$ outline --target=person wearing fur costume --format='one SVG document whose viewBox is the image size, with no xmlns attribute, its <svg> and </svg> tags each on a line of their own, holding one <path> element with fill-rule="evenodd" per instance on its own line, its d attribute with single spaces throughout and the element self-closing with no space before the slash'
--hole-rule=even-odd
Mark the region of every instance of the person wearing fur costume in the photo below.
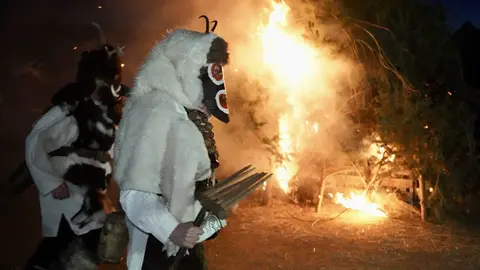
<svg viewBox="0 0 480 270">
<path fill-rule="evenodd" d="M 225 85 L 223 75 L 223 66 L 228 63 L 227 42 L 209 30 L 207 17 L 207 29 L 206 33 L 180 29 L 169 33 L 167 37 L 153 48 L 137 75 L 134 86 L 124 108 L 123 116 L 117 132 L 114 153 L 115 166 L 114 177 L 120 188 L 120 202 L 126 215 L 130 239 L 128 247 L 127 262 L 129 270 L 169 269 L 180 247 L 189 248 L 188 253 L 181 262 L 178 269 L 201 270 L 206 269 L 202 242 L 215 236 L 220 229 L 226 226 L 226 222 L 209 213 L 202 227 L 195 227 L 192 223 L 201 209 L 201 205 L 194 197 L 195 189 L 208 187 L 214 178 L 213 171 L 218 165 L 211 126 L 207 118 L 212 115 L 225 123 L 229 122 Z"/>
<path fill-rule="evenodd" d="M 61 89 L 52 99 L 52 106 L 34 125 L 26 140 L 25 164 L 34 183 L 38 189 L 41 211 L 43 239 L 35 252 L 27 262 L 25 269 L 48 269 L 54 264 L 60 264 L 59 259 L 60 255 L 74 240 L 81 239 L 82 244 L 94 260 L 102 226 L 106 217 L 102 201 L 105 197 L 105 191 L 112 173 L 111 157 L 109 153 L 113 147 L 115 126 L 121 120 L 116 110 L 122 93 L 129 89 L 120 84 L 121 74 L 120 49 L 104 43 L 98 49 L 83 52 L 78 66 L 77 81 Z"/>
</svg>

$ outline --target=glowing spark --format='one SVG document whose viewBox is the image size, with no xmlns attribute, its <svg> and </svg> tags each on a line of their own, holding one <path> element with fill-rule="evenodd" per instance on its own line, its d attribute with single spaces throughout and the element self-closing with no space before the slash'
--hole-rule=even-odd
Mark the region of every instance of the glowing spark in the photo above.
<svg viewBox="0 0 480 270">
<path fill-rule="evenodd" d="M 78 49 L 77 45 L 76 47 L 75 45 L 73 48 L 74 51 Z"/>
<path fill-rule="evenodd" d="M 97 8 L 99 9 L 102 9 L 102 6 L 100 5 L 99 4 Z"/>
<path fill-rule="evenodd" d="M 426 125 L 425 124 L 424 129 L 428 129 L 429 127 L 430 126 Z"/>
<path fill-rule="evenodd" d="M 125 66 L 125 64 L 123 63 L 121 63 L 121 67 L 124 68 Z"/>
<path fill-rule="evenodd" d="M 447 92 L 449 96 L 450 95 L 451 97 L 452 93 L 451 92 Z"/>
</svg>

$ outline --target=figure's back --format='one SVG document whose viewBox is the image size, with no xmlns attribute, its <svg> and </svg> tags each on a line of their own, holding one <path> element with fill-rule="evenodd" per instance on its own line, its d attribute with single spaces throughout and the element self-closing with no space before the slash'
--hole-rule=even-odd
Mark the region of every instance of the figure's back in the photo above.
<svg viewBox="0 0 480 270">
<path fill-rule="evenodd" d="M 79 148 L 104 151 L 110 150 L 114 142 L 115 125 L 112 114 L 108 109 L 90 99 L 82 101 L 72 113 L 77 121 L 79 128 L 79 137 L 73 144 L 74 148 Z"/>
</svg>

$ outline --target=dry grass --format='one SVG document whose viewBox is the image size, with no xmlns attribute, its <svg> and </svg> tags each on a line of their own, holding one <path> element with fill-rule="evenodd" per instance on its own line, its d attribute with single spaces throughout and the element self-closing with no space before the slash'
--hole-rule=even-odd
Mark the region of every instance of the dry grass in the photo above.
<svg viewBox="0 0 480 270">
<path fill-rule="evenodd" d="M 270 207 L 262 207 L 252 199 L 241 205 L 232 215 L 227 226 L 216 239 L 208 242 L 206 253 L 209 263 L 209 270 L 247 270 L 288 269 L 292 270 L 329 269 L 386 269 L 390 270 L 401 269 L 434 269 L 442 270 L 453 269 L 457 270 L 480 269 L 480 259 L 476 259 L 480 251 L 480 230 L 421 223 L 417 215 L 413 214 L 409 217 L 397 218 L 375 218 L 367 217 L 354 211 L 347 211 L 334 220 L 331 219 L 344 209 L 335 205 L 325 205 L 321 215 L 314 214 L 313 210 L 274 200 Z M 101 266 L 102 270 L 116 270 L 125 269 L 123 265 Z M 316 220 L 315 226 L 311 224 Z"/>
<path fill-rule="evenodd" d="M 390 218 L 368 218 L 354 211 L 348 211 L 332 221 L 331 216 L 335 216 L 343 210 L 336 206 L 325 206 L 323 210 L 325 214 L 317 215 L 311 210 L 277 201 L 270 207 L 262 207 L 254 202 L 248 202 L 241 206 L 231 218 L 227 227 L 218 238 L 207 243 L 207 256 L 209 260 L 210 270 L 253 269 L 463 269 L 480 269 L 480 260 L 475 257 L 480 252 L 480 241 L 479 232 L 475 231 L 423 223 L 414 216 L 406 219 Z M 313 226 L 313 220 L 320 220 Z"/>
</svg>

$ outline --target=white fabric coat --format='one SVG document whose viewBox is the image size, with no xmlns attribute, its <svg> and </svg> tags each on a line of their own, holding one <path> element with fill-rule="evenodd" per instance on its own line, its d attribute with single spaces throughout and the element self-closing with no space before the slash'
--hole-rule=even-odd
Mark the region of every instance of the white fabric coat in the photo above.
<svg viewBox="0 0 480 270">
<path fill-rule="evenodd" d="M 44 237 L 56 237 L 62 216 L 63 214 L 67 220 L 73 232 L 78 235 L 85 234 L 91 230 L 103 227 L 102 217 L 94 220 L 81 229 L 70 222 L 70 220 L 79 210 L 83 203 L 86 190 L 67 182 L 70 193 L 70 197 L 62 200 L 57 200 L 52 197 L 51 192 L 59 186 L 64 183 L 62 176 L 69 164 L 78 163 L 82 158 L 75 155 L 67 157 L 57 157 L 49 158 L 48 153 L 64 146 L 70 145 L 78 136 L 78 128 L 76 120 L 73 116 L 67 116 L 68 111 L 59 106 L 55 106 L 40 118 L 34 125 L 26 140 L 25 155 L 26 164 L 38 190 L 41 210 L 42 224 L 42 233 Z"/>
<path fill-rule="evenodd" d="M 130 237 L 127 262 L 129 270 L 141 269 L 148 235 L 150 233 L 163 243 L 169 256 L 176 254 L 179 248 L 168 239 L 174 228 L 180 223 L 193 221 L 200 210 L 200 203 L 194 199 L 195 181 L 204 180 L 211 176 L 210 162 L 202 135 L 194 123 L 190 121 L 184 108 L 201 110 L 203 94 L 202 83 L 198 77 L 200 68 L 207 65 L 206 57 L 212 42 L 217 36 L 212 33 L 207 34 L 185 30 L 176 30 L 168 35 L 165 40 L 155 46 L 138 74 L 130 96 L 125 105 L 122 118 L 116 136 L 114 156 L 115 160 L 114 178 L 121 189 L 120 201 L 126 214 Z"/>
</svg>

